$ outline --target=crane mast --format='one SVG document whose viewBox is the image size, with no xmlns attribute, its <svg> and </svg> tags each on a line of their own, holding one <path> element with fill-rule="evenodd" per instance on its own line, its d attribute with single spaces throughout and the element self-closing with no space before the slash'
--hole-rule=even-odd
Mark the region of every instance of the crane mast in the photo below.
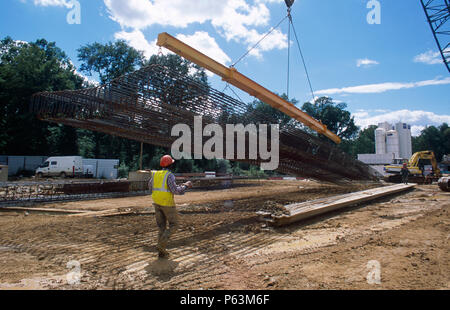
<svg viewBox="0 0 450 310">
<path fill-rule="evenodd" d="M 443 61 L 447 68 L 450 73 L 450 70 L 450 4 L 449 0 L 421 0 L 421 3 L 427 18 L 429 24 L 438 47 Z"/>
</svg>

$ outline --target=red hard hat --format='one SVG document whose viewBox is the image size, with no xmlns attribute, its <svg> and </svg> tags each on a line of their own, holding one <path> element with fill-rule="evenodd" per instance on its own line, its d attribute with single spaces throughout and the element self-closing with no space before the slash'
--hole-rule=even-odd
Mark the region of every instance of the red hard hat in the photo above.
<svg viewBox="0 0 450 310">
<path fill-rule="evenodd" d="M 408 165 L 405 163 L 403 163 L 403 167 L 406 167 Z"/>
<path fill-rule="evenodd" d="M 161 158 L 160 162 L 160 166 L 163 167 L 167 167 L 173 164 L 176 161 L 169 155 L 165 155 Z"/>
</svg>

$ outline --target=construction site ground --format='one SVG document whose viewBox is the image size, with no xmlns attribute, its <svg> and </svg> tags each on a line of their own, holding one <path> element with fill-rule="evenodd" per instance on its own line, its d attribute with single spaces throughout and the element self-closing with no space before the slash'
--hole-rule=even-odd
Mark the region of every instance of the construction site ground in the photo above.
<svg viewBox="0 0 450 310">
<path fill-rule="evenodd" d="M 381 186 L 371 183 L 328 184 L 305 180 L 289 181 L 245 180 L 228 189 L 195 190 L 176 198 L 180 213 L 180 226 L 169 245 L 170 259 L 158 259 L 155 244 L 158 231 L 149 196 L 44 204 L 39 204 L 38 208 L 55 208 L 63 210 L 103 211 L 80 214 L 49 213 L 26 211 L 0 211 L 0 289 L 260 289 L 450 289 L 450 221 L 449 217 L 450 193 L 441 192 L 436 184 L 416 186 L 414 190 L 334 212 L 284 227 L 274 228 L 259 220 L 258 211 L 283 212 L 282 205 Z M 136 211 L 121 215 L 99 216 L 113 210 Z M 379 270 L 380 281 L 372 281 Z"/>
</svg>

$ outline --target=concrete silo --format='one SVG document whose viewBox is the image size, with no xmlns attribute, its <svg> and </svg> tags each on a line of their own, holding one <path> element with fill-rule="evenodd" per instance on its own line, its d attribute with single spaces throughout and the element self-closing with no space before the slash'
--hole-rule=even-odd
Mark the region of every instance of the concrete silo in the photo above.
<svg viewBox="0 0 450 310">
<path fill-rule="evenodd" d="M 412 155 L 412 151 L 411 126 L 405 123 L 400 123 L 395 124 L 395 128 L 398 134 L 399 140 L 399 157 L 402 158 L 409 159 Z"/>
<path fill-rule="evenodd" d="M 386 153 L 390 154 L 394 154 L 394 158 L 400 158 L 400 149 L 398 132 L 395 130 L 391 130 L 386 132 Z"/>
<path fill-rule="evenodd" d="M 375 146 L 376 154 L 386 154 L 386 132 L 384 128 L 377 128 L 375 131 Z"/>
</svg>

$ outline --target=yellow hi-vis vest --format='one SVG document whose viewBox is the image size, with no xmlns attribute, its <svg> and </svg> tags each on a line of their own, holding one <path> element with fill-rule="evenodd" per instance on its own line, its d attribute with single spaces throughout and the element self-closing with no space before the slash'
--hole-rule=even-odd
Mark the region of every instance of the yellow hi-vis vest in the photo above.
<svg viewBox="0 0 450 310">
<path fill-rule="evenodd" d="M 174 195 L 168 187 L 167 182 L 168 177 L 172 172 L 165 170 L 161 170 L 152 172 L 153 177 L 152 180 L 152 198 L 155 203 L 161 206 L 173 207 L 175 206 Z"/>
</svg>

